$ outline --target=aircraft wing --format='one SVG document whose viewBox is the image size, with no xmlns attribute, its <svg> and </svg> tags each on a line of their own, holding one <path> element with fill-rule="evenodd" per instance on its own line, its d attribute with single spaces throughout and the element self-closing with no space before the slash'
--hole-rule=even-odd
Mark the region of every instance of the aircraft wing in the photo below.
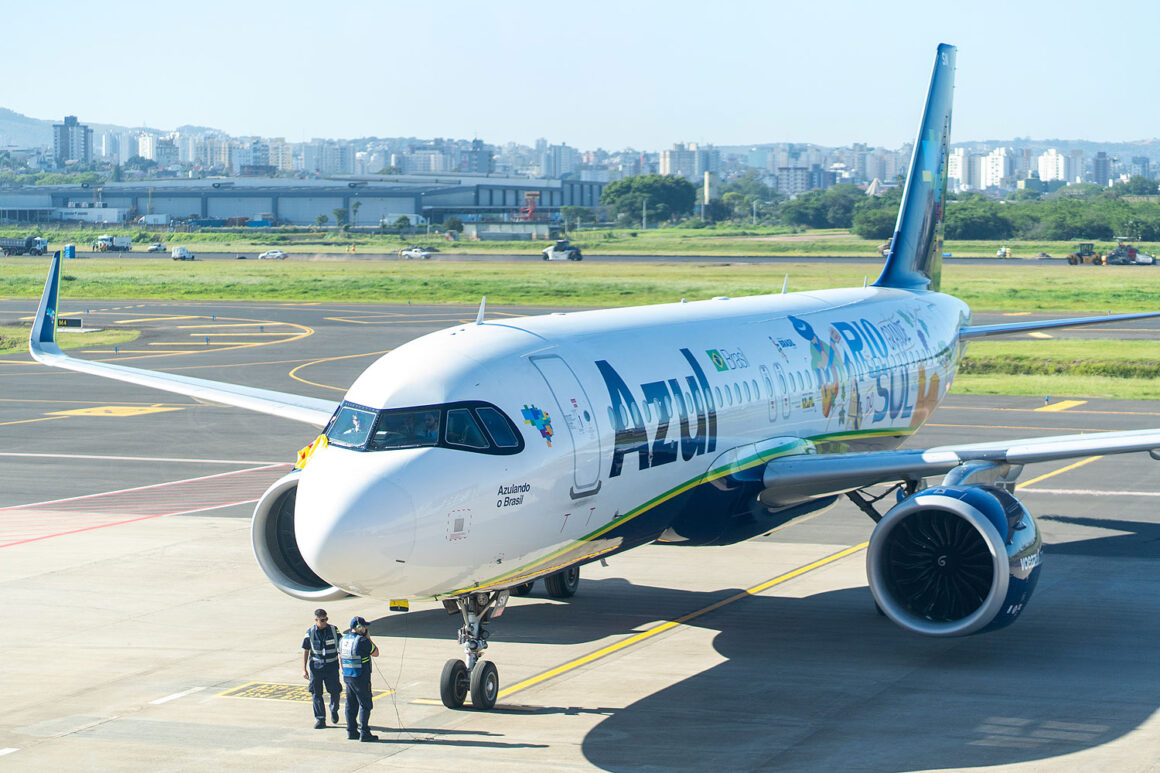
<svg viewBox="0 0 1160 773">
<path fill-rule="evenodd" d="M 53 260 L 31 332 L 29 344 L 32 358 L 46 365 L 128 382 L 286 418 L 324 428 L 338 406 L 336 402 L 315 398 L 227 383 L 74 358 L 63 353 L 56 343 L 60 272 L 60 253 Z"/>
<path fill-rule="evenodd" d="M 959 339 L 966 340 L 990 336 L 1032 331 L 1063 327 L 1067 327 L 1151 318 L 1160 316 L 1160 312 L 1137 313 L 1073 318 L 1043 321 L 1035 321 L 968 326 L 962 327 L 959 332 Z"/>
<path fill-rule="evenodd" d="M 961 466 L 973 463 L 1013 466 L 1085 456 L 1147 451 L 1160 459 L 1160 429 L 1139 430 L 1046 437 L 997 442 L 941 446 L 925 449 L 827 454 L 798 454 L 776 458 L 766 464 L 761 478 L 765 489 L 761 495 L 762 502 L 771 507 L 787 506 L 829 495 L 846 492 L 880 483 L 917 480 L 936 475 L 944 475 Z"/>
</svg>

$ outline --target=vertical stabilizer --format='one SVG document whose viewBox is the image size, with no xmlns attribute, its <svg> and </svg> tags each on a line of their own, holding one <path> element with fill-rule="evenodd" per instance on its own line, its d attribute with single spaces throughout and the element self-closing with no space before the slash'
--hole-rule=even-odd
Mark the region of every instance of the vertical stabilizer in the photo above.
<svg viewBox="0 0 1160 773">
<path fill-rule="evenodd" d="M 939 290 L 943 244 L 943 220 L 948 164 L 956 48 L 946 44 L 939 44 L 923 115 L 915 143 L 898 217 L 885 266 L 874 286 Z"/>
</svg>

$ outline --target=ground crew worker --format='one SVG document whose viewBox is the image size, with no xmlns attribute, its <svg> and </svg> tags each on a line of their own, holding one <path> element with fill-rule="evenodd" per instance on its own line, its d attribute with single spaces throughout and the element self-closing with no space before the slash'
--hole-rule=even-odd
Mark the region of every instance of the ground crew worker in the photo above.
<svg viewBox="0 0 1160 773">
<path fill-rule="evenodd" d="M 371 667 L 370 658 L 379 656 L 378 648 L 370 638 L 365 619 L 355 616 L 351 621 L 350 630 L 343 636 L 339 646 L 339 654 L 342 672 L 347 691 L 346 710 L 346 720 L 349 739 L 357 739 L 364 742 L 377 741 L 378 737 L 370 732 L 369 717 L 373 705 L 371 687 Z"/>
<path fill-rule="evenodd" d="M 330 695 L 331 723 L 338 725 L 338 709 L 341 690 L 338 650 L 341 636 L 337 626 L 329 624 L 326 611 L 320 608 L 315 610 L 315 624 L 309 628 L 302 643 L 303 655 L 303 678 L 309 680 L 309 689 L 312 695 L 313 712 L 316 719 L 315 729 L 325 728 L 324 686 Z"/>
</svg>

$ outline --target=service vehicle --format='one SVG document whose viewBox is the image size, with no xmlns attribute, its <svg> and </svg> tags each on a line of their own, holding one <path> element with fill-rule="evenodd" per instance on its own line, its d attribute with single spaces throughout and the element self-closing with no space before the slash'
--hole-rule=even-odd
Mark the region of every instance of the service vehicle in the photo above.
<svg viewBox="0 0 1160 773">
<path fill-rule="evenodd" d="M 283 260 L 287 257 L 287 253 L 281 250 L 275 249 L 260 253 L 257 259 L 262 260 Z"/>
<path fill-rule="evenodd" d="M 153 243 L 147 247 L 146 251 L 149 253 L 162 252 L 166 252 L 166 247 L 161 243 Z"/>
<path fill-rule="evenodd" d="M 116 236 L 106 234 L 99 236 L 93 244 L 93 250 L 100 252 L 108 252 L 112 251 L 123 252 L 131 251 L 132 247 L 132 241 L 130 237 Z"/>
<path fill-rule="evenodd" d="M 556 240 L 556 242 L 542 251 L 543 260 L 569 260 L 578 261 L 583 259 L 580 248 L 574 246 L 566 239 Z"/>
<path fill-rule="evenodd" d="M 195 254 L 190 251 L 184 246 L 176 246 L 172 248 L 171 254 L 172 260 L 195 260 Z"/>
<path fill-rule="evenodd" d="M 31 255 L 43 255 L 47 251 L 48 241 L 41 237 L 26 236 L 25 237 L 0 238 L 0 251 L 4 256 Z"/>
<path fill-rule="evenodd" d="M 1104 258 L 1104 265 L 1155 265 L 1155 257 L 1150 254 L 1139 251 L 1137 247 L 1125 241 L 1119 241 L 1117 247 L 1107 253 Z"/>
<path fill-rule="evenodd" d="M 1092 242 L 1082 242 L 1077 244 L 1077 249 L 1068 255 L 1067 260 L 1069 265 L 1077 265 L 1084 264 L 1101 265 L 1104 261 L 1103 253 L 1096 251 Z"/>
<path fill-rule="evenodd" d="M 428 251 L 416 246 L 400 249 L 398 255 L 405 259 L 429 259 L 431 253 Z"/>
</svg>

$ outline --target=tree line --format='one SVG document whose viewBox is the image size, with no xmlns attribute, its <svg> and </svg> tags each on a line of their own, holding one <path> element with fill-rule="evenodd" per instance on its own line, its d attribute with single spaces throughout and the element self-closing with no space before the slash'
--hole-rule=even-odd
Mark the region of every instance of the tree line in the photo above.
<svg viewBox="0 0 1160 773">
<path fill-rule="evenodd" d="M 892 235 L 902 194 L 902 184 L 889 188 L 883 196 L 870 196 L 853 184 L 840 184 L 786 198 L 761 182 L 760 174 L 753 170 L 720 186 L 719 194 L 695 215 L 698 188 L 682 178 L 652 174 L 626 178 L 607 185 L 600 200 L 608 217 L 625 224 L 640 224 L 643 214 L 651 224 L 671 223 L 695 228 L 717 223 L 753 223 L 808 228 L 845 228 L 864 238 L 885 240 Z M 1120 236 L 1147 241 L 1160 241 L 1160 200 L 1155 179 L 1136 177 L 1109 187 L 1073 184 L 1050 194 L 1018 189 L 1001 201 L 978 193 L 947 194 L 945 213 L 945 237 L 949 239 L 986 240 L 1021 239 L 1062 241 L 1083 239 L 1108 240 Z M 566 218 L 594 220 L 598 214 L 581 208 L 567 208 Z"/>
</svg>

